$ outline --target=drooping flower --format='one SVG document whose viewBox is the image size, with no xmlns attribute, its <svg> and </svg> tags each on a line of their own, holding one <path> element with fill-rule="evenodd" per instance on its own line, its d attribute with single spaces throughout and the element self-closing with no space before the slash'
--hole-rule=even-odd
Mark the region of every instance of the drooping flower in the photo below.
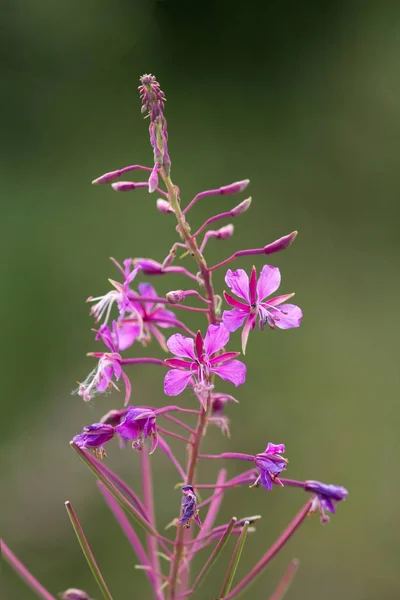
<svg viewBox="0 0 400 600">
<path fill-rule="evenodd" d="M 128 440 L 132 440 L 132 448 L 139 451 L 143 450 L 144 440 L 147 438 L 151 437 L 151 446 L 150 455 L 154 452 L 157 446 L 158 442 L 156 423 L 156 415 L 152 409 L 146 408 L 135 407 L 129 407 L 123 420 L 115 428 L 115 432 L 122 438 Z"/>
<path fill-rule="evenodd" d="M 86 302 L 96 302 L 90 309 L 90 314 L 95 317 L 96 324 L 103 318 L 105 314 L 104 325 L 108 322 L 113 304 L 116 303 L 118 307 L 121 316 L 123 316 L 130 307 L 130 298 L 129 298 L 131 291 L 129 287 L 131 282 L 134 280 L 139 269 L 134 266 L 132 268 L 132 259 L 127 259 L 123 261 L 124 267 L 123 269 L 115 260 L 115 263 L 124 276 L 124 281 L 122 284 L 111 279 L 109 280 L 115 289 L 108 292 L 105 295 L 96 297 L 89 297 Z"/>
<path fill-rule="evenodd" d="M 149 343 L 153 335 L 163 350 L 167 351 L 167 348 L 164 335 L 159 330 L 159 328 L 167 328 L 177 326 L 178 322 L 175 315 L 172 311 L 165 309 L 164 305 L 151 300 L 151 298 L 158 298 L 157 293 L 153 286 L 147 283 L 140 283 L 138 286 L 139 294 L 130 295 L 130 304 L 131 314 L 125 317 L 118 322 L 118 330 L 120 350 L 124 350 L 133 344 L 136 339 L 144 345 Z M 141 297 L 149 298 L 149 301 L 143 302 L 139 301 Z M 138 300 L 134 300 L 137 296 Z"/>
<path fill-rule="evenodd" d="M 172 368 L 167 374 L 164 381 L 164 390 L 167 395 L 172 396 L 179 395 L 187 386 L 191 380 L 198 395 L 204 407 L 206 407 L 207 395 L 212 389 L 211 377 L 213 373 L 237 386 L 245 383 L 246 373 L 246 366 L 240 361 L 234 359 L 240 354 L 236 352 L 226 352 L 218 354 L 229 341 L 229 332 L 224 324 L 218 325 L 209 325 L 206 335 L 204 339 L 199 331 L 194 339 L 177 334 L 170 337 L 167 342 L 168 349 L 178 358 L 167 359 L 166 363 Z"/>
<path fill-rule="evenodd" d="M 225 291 L 224 295 L 227 303 L 234 308 L 223 313 L 223 322 L 230 332 L 236 331 L 244 322 L 242 334 L 242 348 L 245 353 L 249 332 L 256 327 L 257 315 L 259 319 L 259 325 L 262 330 L 266 323 L 272 328 L 288 329 L 298 327 L 302 319 L 302 311 L 298 306 L 286 303 L 294 294 L 289 294 L 273 297 L 266 302 L 266 298 L 276 291 L 280 287 L 281 277 L 279 268 L 268 265 L 264 265 L 257 282 L 257 269 L 253 267 L 250 278 L 242 268 L 235 271 L 228 270 L 224 279 L 230 290 L 242 301 L 238 300 Z"/>
<path fill-rule="evenodd" d="M 286 469 L 288 460 L 279 455 L 285 452 L 285 444 L 278 444 L 268 443 L 266 450 L 262 453 L 258 454 L 254 457 L 254 461 L 259 471 L 259 476 L 253 485 L 255 486 L 260 482 L 267 491 L 271 491 L 273 486 L 273 482 L 282 485 L 278 478 L 281 472 Z"/>
<path fill-rule="evenodd" d="M 185 528 L 190 528 L 192 522 L 195 521 L 200 528 L 202 524 L 198 514 L 197 503 L 197 499 L 192 486 L 190 485 L 184 485 L 181 489 L 183 496 L 181 502 L 181 515 L 179 521 Z"/>
<path fill-rule="evenodd" d="M 209 417 L 209 422 L 213 423 L 219 427 L 223 435 L 230 438 L 230 430 L 229 426 L 230 422 L 228 417 L 224 413 L 226 403 L 231 402 L 238 403 L 237 399 L 230 395 L 221 393 L 212 393 L 211 396 L 211 417 Z"/>
<path fill-rule="evenodd" d="M 92 449 L 97 457 L 101 459 L 106 456 L 105 450 L 103 445 L 114 437 L 114 428 L 110 425 L 102 423 L 96 423 L 91 425 L 83 427 L 83 432 L 73 437 L 73 442 L 81 449 Z"/>
<path fill-rule="evenodd" d="M 309 480 L 304 483 L 304 489 L 315 494 L 310 511 L 311 512 L 319 511 L 321 516 L 320 519 L 322 524 L 329 521 L 329 516 L 324 512 L 327 511 L 333 514 L 336 512 L 335 504 L 347 498 L 348 492 L 346 488 L 330 484 L 325 484 L 318 481 Z"/>
<path fill-rule="evenodd" d="M 121 357 L 119 353 L 113 352 L 110 353 L 104 352 L 102 353 L 89 353 L 88 355 L 99 359 L 97 367 L 91 371 L 87 377 L 79 386 L 75 392 L 86 401 L 90 401 L 95 396 L 99 393 L 103 393 L 113 388 L 120 391 L 117 385 L 113 380 L 113 376 L 117 381 L 122 377 L 124 381 L 126 390 L 125 395 L 125 405 L 129 402 L 131 390 L 131 385 L 129 379 L 122 369 L 121 362 Z"/>
</svg>

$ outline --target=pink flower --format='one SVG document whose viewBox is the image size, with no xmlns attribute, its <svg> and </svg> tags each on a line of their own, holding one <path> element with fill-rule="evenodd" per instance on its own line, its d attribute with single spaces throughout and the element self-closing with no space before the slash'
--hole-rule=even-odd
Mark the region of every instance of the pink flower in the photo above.
<svg viewBox="0 0 400 600">
<path fill-rule="evenodd" d="M 255 328 L 258 314 L 260 327 L 262 330 L 266 322 L 273 330 L 276 326 L 281 329 L 295 328 L 299 326 L 303 316 L 300 308 L 292 304 L 283 304 L 295 294 L 277 296 L 266 301 L 264 300 L 279 288 L 281 280 L 280 269 L 266 264 L 262 270 L 258 282 L 256 267 L 252 269 L 250 280 L 246 272 L 242 268 L 235 271 L 227 270 L 225 282 L 233 293 L 244 301 L 239 301 L 228 293 L 224 292 L 225 299 L 233 309 L 223 313 L 223 322 L 230 332 L 235 331 L 245 322 L 242 334 L 242 350 L 245 351 L 250 330 Z"/>
<path fill-rule="evenodd" d="M 131 346 L 137 338 L 144 346 L 150 342 L 153 335 L 163 350 L 167 351 L 167 348 L 164 335 L 158 329 L 178 326 L 179 324 L 174 313 L 164 308 L 164 305 L 155 303 L 151 298 L 158 298 L 157 293 L 153 286 L 147 283 L 140 283 L 138 286 L 139 294 L 130 294 L 130 309 L 133 311 L 131 315 L 119 320 L 118 325 L 119 349 L 124 350 Z M 144 302 L 139 302 L 135 301 L 135 297 L 139 298 L 142 296 L 151 300 Z"/>
<path fill-rule="evenodd" d="M 167 359 L 166 363 L 173 368 L 167 374 L 164 381 L 164 390 L 167 395 L 172 396 L 178 395 L 186 388 L 191 380 L 195 390 L 204 407 L 206 407 L 208 392 L 212 391 L 211 377 L 213 373 L 237 386 L 244 384 L 246 377 L 246 366 L 241 362 L 234 359 L 240 354 L 236 352 L 225 352 L 221 354 L 216 354 L 229 342 L 229 330 L 222 324 L 219 325 L 209 325 L 205 338 L 198 331 L 195 340 L 176 333 L 167 340 L 168 349 L 178 358 Z"/>
</svg>

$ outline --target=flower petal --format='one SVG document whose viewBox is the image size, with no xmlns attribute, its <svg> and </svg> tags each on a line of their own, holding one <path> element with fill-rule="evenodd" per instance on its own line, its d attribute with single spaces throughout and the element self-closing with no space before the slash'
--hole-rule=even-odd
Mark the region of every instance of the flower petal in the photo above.
<svg viewBox="0 0 400 600">
<path fill-rule="evenodd" d="M 192 375 L 191 371 L 185 371 L 177 369 L 173 369 L 166 374 L 164 381 L 164 394 L 171 396 L 176 396 L 180 394 L 187 386 Z"/>
<path fill-rule="evenodd" d="M 264 470 L 260 470 L 260 480 L 263 486 L 267 491 L 271 491 L 273 486 L 271 477 L 268 471 Z"/>
<path fill-rule="evenodd" d="M 167 342 L 167 346 L 170 352 L 175 355 L 182 358 L 189 358 L 193 360 L 197 360 L 194 351 L 194 339 L 186 337 L 180 334 L 174 334 L 169 338 Z"/>
<path fill-rule="evenodd" d="M 157 293 L 155 289 L 151 284 L 144 282 L 138 284 L 138 289 L 141 296 L 146 297 L 155 298 L 157 297 Z M 146 311 L 149 312 L 155 303 L 150 301 L 151 302 L 145 302 L 144 305 Z"/>
<path fill-rule="evenodd" d="M 206 335 L 204 339 L 204 348 L 205 352 L 209 357 L 220 350 L 228 343 L 230 335 L 229 331 L 223 323 L 218 325 L 209 325 Z"/>
<path fill-rule="evenodd" d="M 247 274 L 243 269 L 239 269 L 235 271 L 228 270 L 225 277 L 225 281 L 228 286 L 235 295 L 245 300 L 250 305 L 249 288 L 249 278 Z"/>
<path fill-rule="evenodd" d="M 133 324 L 132 322 L 126 322 L 122 321 L 117 323 L 118 339 L 118 346 L 119 350 L 123 351 L 130 347 L 135 341 L 141 332 L 141 326 L 137 324 Z"/>
<path fill-rule="evenodd" d="M 279 311 L 273 308 L 272 307 L 270 311 L 273 316 L 274 320 L 275 326 L 281 329 L 287 329 L 299 327 L 301 323 L 303 315 L 302 310 L 298 306 L 291 304 L 283 304 Z"/>
<path fill-rule="evenodd" d="M 223 379 L 232 383 L 236 386 L 238 386 L 244 383 L 246 379 L 246 365 L 240 361 L 236 360 L 232 360 L 218 367 L 213 367 L 212 371 L 219 375 Z"/>
<path fill-rule="evenodd" d="M 242 345 L 242 349 L 243 355 L 245 354 L 247 345 L 248 338 L 250 331 L 250 330 L 255 328 L 256 320 L 256 316 L 253 314 L 251 314 L 245 324 L 243 328 L 241 337 Z"/>
<path fill-rule="evenodd" d="M 243 323 L 247 317 L 249 313 L 242 310 L 238 308 L 233 309 L 228 311 L 224 311 L 222 316 L 224 324 L 229 331 L 232 332 L 236 331 Z"/>
<path fill-rule="evenodd" d="M 257 285 L 257 296 L 258 302 L 262 301 L 273 293 L 279 288 L 281 281 L 281 277 L 279 268 L 269 265 L 265 265 L 262 270 L 259 277 Z"/>
<path fill-rule="evenodd" d="M 250 311 L 250 307 L 249 305 L 238 300 L 225 291 L 224 290 L 223 294 L 226 301 L 229 305 L 236 308 L 240 308 L 246 311 Z"/>
</svg>

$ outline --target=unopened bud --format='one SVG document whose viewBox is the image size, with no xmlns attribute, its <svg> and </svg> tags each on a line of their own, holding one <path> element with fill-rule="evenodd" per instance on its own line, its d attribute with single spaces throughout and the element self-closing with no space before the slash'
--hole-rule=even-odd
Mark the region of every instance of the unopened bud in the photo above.
<svg viewBox="0 0 400 600">
<path fill-rule="evenodd" d="M 117 192 L 125 192 L 133 190 L 137 187 L 140 187 L 134 182 L 120 181 L 122 182 L 118 182 L 112 183 L 112 188 Z"/>
<path fill-rule="evenodd" d="M 241 181 L 235 182 L 226 186 L 222 186 L 219 190 L 219 194 L 226 195 L 239 193 L 245 190 L 248 185 L 250 181 L 249 179 L 246 179 Z"/>
<path fill-rule="evenodd" d="M 146 275 L 154 275 L 163 274 L 163 269 L 161 264 L 151 259 L 142 258 L 138 258 L 133 260 L 134 265 L 139 269 Z"/>
<path fill-rule="evenodd" d="M 149 193 L 153 193 L 158 186 L 158 166 L 157 162 L 154 166 L 148 181 L 149 187 Z"/>
<path fill-rule="evenodd" d="M 160 198 L 156 201 L 157 209 L 161 212 L 166 214 L 169 213 L 174 213 L 174 212 L 170 204 L 167 200 Z"/>
<path fill-rule="evenodd" d="M 250 206 L 252 201 L 252 197 L 249 197 L 231 210 L 231 215 L 233 216 L 237 216 L 247 211 Z"/>
<path fill-rule="evenodd" d="M 234 231 L 234 227 L 232 223 L 222 227 L 218 230 L 215 231 L 215 237 L 218 239 L 226 239 L 232 236 Z"/>
<path fill-rule="evenodd" d="M 185 292 L 182 290 L 173 290 L 175 291 L 171 291 L 166 294 L 166 297 L 169 303 L 173 304 L 177 304 L 183 301 L 185 297 Z"/>
<path fill-rule="evenodd" d="M 119 178 L 121 174 L 121 170 L 117 170 L 110 172 L 106 173 L 92 181 L 92 184 L 107 184 L 111 183 L 115 181 Z"/>
<path fill-rule="evenodd" d="M 60 599 L 63 600 L 91 600 L 91 599 L 88 594 L 84 591 L 76 588 L 70 588 L 65 591 L 58 594 Z"/>
<path fill-rule="evenodd" d="M 275 241 L 269 244 L 264 247 L 264 254 L 271 254 L 285 249 L 291 245 L 299 232 L 295 231 L 290 234 L 282 237 Z"/>
<path fill-rule="evenodd" d="M 171 265 L 173 262 L 176 256 L 176 251 L 171 251 L 164 260 L 162 264 L 162 267 L 163 269 Z"/>
</svg>

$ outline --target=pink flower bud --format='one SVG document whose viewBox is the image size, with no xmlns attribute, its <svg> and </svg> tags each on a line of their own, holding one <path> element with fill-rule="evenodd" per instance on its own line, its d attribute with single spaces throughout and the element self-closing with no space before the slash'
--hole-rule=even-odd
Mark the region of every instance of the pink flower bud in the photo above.
<svg viewBox="0 0 400 600">
<path fill-rule="evenodd" d="M 174 290 L 176 291 L 171 291 L 166 294 L 166 297 L 169 303 L 173 304 L 177 304 L 183 301 L 185 297 L 185 292 L 182 290 Z"/>
<path fill-rule="evenodd" d="M 237 216 L 247 211 L 251 204 L 252 199 L 249 197 L 231 210 L 231 215 L 233 216 Z"/>
<path fill-rule="evenodd" d="M 157 162 L 154 166 L 148 181 L 149 187 L 149 193 L 153 193 L 158 186 L 158 166 Z"/>
<path fill-rule="evenodd" d="M 138 187 L 148 187 L 148 184 L 144 182 L 133 182 L 122 181 L 118 182 L 112 183 L 112 188 L 117 192 L 124 192 L 131 191 L 137 188 Z"/>
<path fill-rule="evenodd" d="M 234 231 L 234 226 L 233 224 L 229 224 L 227 225 L 222 227 L 218 230 L 215 231 L 215 237 L 218 239 L 226 239 L 232 236 Z"/>
<path fill-rule="evenodd" d="M 118 179 L 119 178 L 121 174 L 121 170 L 117 170 L 110 172 L 106 173 L 92 181 L 92 184 L 106 184 L 111 183 Z"/>
<path fill-rule="evenodd" d="M 168 201 L 161 198 L 159 199 L 157 199 L 156 206 L 157 204 L 157 209 L 161 212 L 166 214 L 168 213 L 172 213 L 174 212 L 169 202 Z"/>
<path fill-rule="evenodd" d="M 246 179 L 241 181 L 235 182 L 226 186 L 222 186 L 219 190 L 220 194 L 224 195 L 233 194 L 239 193 L 245 190 L 248 185 L 250 181 L 249 179 Z"/>
<path fill-rule="evenodd" d="M 282 237 L 275 241 L 269 244 L 264 247 L 264 254 L 269 254 L 286 249 L 288 247 L 292 244 L 297 235 L 298 231 L 295 231 L 290 234 Z"/>
</svg>

